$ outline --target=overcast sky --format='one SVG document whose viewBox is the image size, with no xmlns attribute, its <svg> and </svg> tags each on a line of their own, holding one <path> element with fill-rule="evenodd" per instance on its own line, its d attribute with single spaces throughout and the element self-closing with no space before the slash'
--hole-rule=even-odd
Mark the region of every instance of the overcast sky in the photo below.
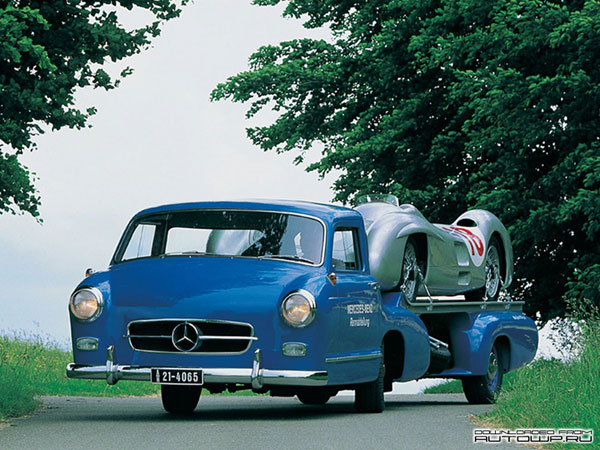
<svg viewBox="0 0 600 450">
<path fill-rule="evenodd" d="M 24 163 L 41 179 L 36 183 L 42 198 L 42 226 L 29 216 L 0 215 L 0 331 L 22 331 L 66 341 L 70 335 L 67 310 L 68 298 L 88 267 L 99 269 L 106 267 L 125 225 L 136 212 L 146 207 L 175 202 L 248 198 L 273 198 L 300 199 L 327 202 L 334 196 L 330 188 L 334 178 L 318 179 L 317 175 L 292 164 L 294 155 L 267 153 L 252 145 L 246 136 L 245 106 L 228 102 L 210 103 L 207 97 L 216 84 L 247 68 L 247 57 L 261 45 L 307 36 L 318 37 L 318 32 L 305 30 L 298 21 L 281 18 L 281 8 L 251 6 L 249 0 L 199 0 L 185 8 L 181 17 L 167 24 L 151 49 L 126 61 L 136 72 L 111 92 L 86 90 L 78 92 L 78 104 L 84 107 L 95 105 L 99 112 L 91 119 L 92 128 L 83 130 L 64 130 L 43 135 L 37 139 L 39 150 L 23 158 Z M 311 159 L 319 157 L 315 150 Z"/>
</svg>

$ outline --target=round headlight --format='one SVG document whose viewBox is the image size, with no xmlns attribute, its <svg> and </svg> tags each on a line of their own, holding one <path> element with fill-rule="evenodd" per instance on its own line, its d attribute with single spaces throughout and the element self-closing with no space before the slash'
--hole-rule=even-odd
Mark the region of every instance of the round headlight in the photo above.
<svg viewBox="0 0 600 450">
<path fill-rule="evenodd" d="M 103 298 L 101 292 L 96 288 L 90 287 L 92 288 L 84 288 L 77 291 L 70 297 L 70 310 L 74 317 L 82 321 L 90 322 L 96 319 L 101 314 L 103 307 Z"/>
<path fill-rule="evenodd" d="M 283 301 L 281 307 L 281 312 L 282 316 L 289 325 L 296 327 L 302 327 L 306 326 L 312 322 L 316 313 L 316 303 L 314 297 L 308 292 L 304 290 L 297 290 L 289 294 Z"/>
</svg>

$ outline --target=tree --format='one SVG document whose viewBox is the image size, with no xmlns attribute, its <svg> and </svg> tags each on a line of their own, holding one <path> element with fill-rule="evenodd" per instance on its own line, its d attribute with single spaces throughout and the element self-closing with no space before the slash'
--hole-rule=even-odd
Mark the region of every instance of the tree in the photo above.
<svg viewBox="0 0 600 450">
<path fill-rule="evenodd" d="M 250 139 L 265 150 L 296 151 L 299 164 L 312 144 L 322 143 L 322 159 L 306 168 L 323 175 L 335 168 L 342 173 L 334 184 L 337 200 L 352 203 L 358 195 L 376 192 L 392 193 L 421 209 L 432 221 L 451 222 L 459 212 L 476 207 L 491 210 L 506 224 L 514 243 L 517 278 L 512 287 L 513 298 L 526 301 L 525 312 L 545 320 L 564 313 L 564 297 L 583 295 L 600 304 L 600 248 L 597 236 L 600 229 L 600 66 L 597 59 L 600 54 L 600 2 L 593 0 L 253 0 L 260 5 L 286 4 L 284 16 L 303 18 L 306 28 L 327 27 L 333 36 L 328 40 L 300 39 L 262 47 L 250 56 L 250 70 L 231 77 L 215 88 L 210 98 L 249 102 L 248 119 L 267 107 L 280 114 L 273 124 L 247 128 Z"/>
<path fill-rule="evenodd" d="M 34 188 L 34 176 L 18 160 L 24 151 L 36 149 L 35 135 L 43 133 L 45 128 L 56 130 L 67 127 L 80 129 L 86 125 L 89 118 L 96 110 L 92 107 L 82 111 L 74 107 L 74 94 L 77 89 L 87 86 L 109 90 L 117 87 L 121 79 L 132 72 L 130 68 L 123 70 L 119 76 L 110 76 L 101 66 L 108 61 L 119 61 L 148 47 L 151 38 L 159 36 L 161 24 L 180 15 L 180 8 L 187 0 L 174 1 L 165 0 L 0 0 L 0 212 L 25 212 L 37 217 L 40 200 Z M 145 10 L 153 16 L 150 24 L 134 30 L 126 30 L 119 20 L 120 15 L 135 9 Z"/>
</svg>

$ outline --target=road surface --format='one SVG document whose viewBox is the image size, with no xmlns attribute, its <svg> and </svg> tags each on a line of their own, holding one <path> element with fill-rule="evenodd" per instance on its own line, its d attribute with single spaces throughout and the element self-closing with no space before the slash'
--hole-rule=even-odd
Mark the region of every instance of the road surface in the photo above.
<svg viewBox="0 0 600 450">
<path fill-rule="evenodd" d="M 358 414 L 353 409 L 353 396 L 336 396 L 325 406 L 304 406 L 294 398 L 203 396 L 193 416 L 177 417 L 165 413 L 158 397 L 120 398 L 43 397 L 45 407 L 31 416 L 14 420 L 0 430 L 0 449 L 100 449 L 104 450 L 125 449 L 379 449 L 487 449 L 487 444 L 472 444 L 473 426 L 468 417 L 484 413 L 491 408 L 485 405 L 469 405 L 462 394 L 439 394 L 435 395 L 386 395 L 386 410 L 381 414 Z M 514 444 L 493 445 L 493 450 L 524 448 Z"/>
</svg>

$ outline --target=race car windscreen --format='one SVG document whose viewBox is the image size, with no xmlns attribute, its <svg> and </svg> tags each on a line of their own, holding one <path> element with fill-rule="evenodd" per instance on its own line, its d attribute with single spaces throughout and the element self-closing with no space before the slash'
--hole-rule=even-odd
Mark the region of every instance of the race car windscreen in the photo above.
<svg viewBox="0 0 600 450">
<path fill-rule="evenodd" d="M 126 233 L 125 238 L 116 255 L 115 263 L 135 259 L 154 257 L 185 256 L 225 256 L 272 259 L 280 259 L 316 265 L 321 264 L 323 256 L 324 234 L 324 226 L 316 219 L 286 213 L 254 211 L 218 210 L 195 210 L 157 214 L 140 218 L 131 224 Z"/>
</svg>

